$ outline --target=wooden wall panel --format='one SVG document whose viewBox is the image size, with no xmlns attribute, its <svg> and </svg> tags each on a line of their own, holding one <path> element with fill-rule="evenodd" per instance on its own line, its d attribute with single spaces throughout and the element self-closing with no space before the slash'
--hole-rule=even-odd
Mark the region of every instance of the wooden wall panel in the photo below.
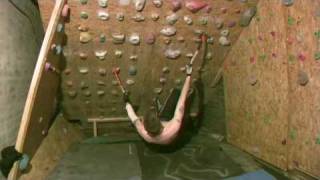
<svg viewBox="0 0 320 180">
<path fill-rule="evenodd" d="M 108 7 L 104 9 L 99 7 L 97 1 L 88 1 L 86 5 L 81 5 L 79 1 L 74 0 L 69 2 L 71 10 L 71 19 L 70 24 L 65 28 L 68 35 L 68 44 L 65 53 L 67 61 L 65 70 L 70 74 L 63 74 L 62 79 L 63 102 L 64 114 L 71 119 L 82 119 L 104 117 L 123 116 L 125 112 L 120 92 L 117 86 L 111 85 L 114 78 L 111 73 L 112 67 L 120 67 L 122 71 L 121 74 L 124 82 L 129 78 L 134 80 L 135 84 L 131 86 L 127 86 L 132 95 L 132 102 L 140 106 L 140 110 L 139 114 L 143 114 L 143 110 L 147 102 L 157 95 L 153 92 L 155 88 L 163 88 L 162 93 L 158 96 L 162 99 L 167 96 L 170 89 L 176 85 L 175 81 L 180 80 L 184 81 L 184 73 L 180 71 L 180 68 L 185 66 L 189 59 L 184 56 L 188 53 L 192 53 L 197 45 L 194 40 L 197 36 L 193 31 L 199 29 L 205 31 L 215 39 L 213 45 L 209 44 L 209 52 L 212 53 L 213 60 L 207 62 L 202 78 L 206 87 L 206 101 L 209 99 L 211 90 L 209 88 L 212 80 L 230 48 L 219 45 L 218 41 L 221 31 L 225 29 L 229 29 L 231 43 L 235 42 L 239 35 L 242 29 L 238 24 L 239 19 L 241 15 L 248 7 L 256 4 L 256 0 L 251 0 L 246 3 L 242 3 L 239 1 L 227 1 L 223 0 L 207 1 L 214 9 L 208 14 L 202 10 L 194 14 L 190 12 L 184 7 L 176 13 L 180 16 L 178 22 L 174 25 L 178 31 L 177 35 L 171 38 L 171 44 L 167 45 L 164 43 L 165 39 L 159 32 L 166 24 L 165 17 L 171 13 L 169 1 L 164 1 L 164 5 L 160 8 L 153 7 L 152 1 L 147 1 L 146 7 L 141 13 L 146 19 L 142 22 L 135 22 L 130 18 L 137 13 L 134 9 L 132 3 L 127 6 L 123 6 L 119 5 L 119 1 L 109 1 Z M 78 29 L 79 25 L 86 25 L 93 38 L 91 42 L 84 44 L 79 43 L 79 33 Z M 182 53 L 181 57 L 176 60 L 169 60 L 164 57 L 164 50 L 170 47 L 181 49 Z M 111 32 L 120 32 L 126 34 L 126 42 L 121 45 L 116 45 L 112 43 Z M 133 46 L 128 43 L 128 37 L 133 32 L 141 34 L 141 44 L 138 46 Z M 49 0 L 41 0 L 39 3 L 42 13 L 44 21 L 50 9 Z M 107 21 L 102 21 L 97 18 L 97 12 L 100 8 L 110 13 L 110 19 Z M 156 36 L 156 43 L 153 45 L 148 45 L 144 42 L 146 34 L 152 31 Z M 97 60 L 93 52 L 100 49 L 107 50 L 108 54 L 104 61 Z M 216 29 L 214 23 L 216 18 L 220 18 L 225 22 L 225 27 L 221 29 Z M 128 76 L 128 66 L 135 66 L 138 70 L 137 76 Z M 184 15 L 190 15 L 193 20 L 193 25 L 189 26 L 184 23 L 183 18 Z M 149 18 L 153 12 L 159 13 L 160 17 L 156 23 Z M 115 19 L 118 12 L 123 12 L 125 17 L 124 21 L 120 22 Z M 206 16 L 209 18 L 208 25 L 201 25 L 199 19 Z M 115 58 L 114 51 L 118 49 L 123 51 L 122 58 Z M 101 33 L 105 34 L 107 39 L 105 43 L 99 43 L 99 36 Z M 106 76 L 100 76 L 97 72 L 99 68 L 105 68 L 107 72 Z M 86 20 L 80 19 L 80 13 L 83 11 L 87 12 L 89 16 Z M 169 66 L 170 72 L 167 76 L 162 73 L 162 67 Z M 79 68 L 88 68 L 89 72 L 86 75 L 79 73 Z M 83 60 L 78 57 L 81 52 L 88 54 L 88 58 Z M 164 86 L 159 83 L 160 77 L 164 77 L 168 80 Z M 138 61 L 128 60 L 131 55 L 138 55 Z M 67 94 L 75 91 L 77 95 L 74 99 Z M 177 39 L 182 36 L 186 41 L 180 43 Z M 104 91 L 104 95 L 98 96 L 96 91 Z M 228 24 L 236 22 L 235 27 L 228 27 Z M 83 83 L 87 84 L 89 88 L 80 88 Z M 199 57 L 195 66 L 195 71 L 200 63 Z M 104 85 L 97 85 L 98 81 L 104 82 Z M 87 96 L 83 93 L 91 93 Z"/>
<path fill-rule="evenodd" d="M 282 169 L 287 169 L 287 142 L 286 144 L 288 129 L 288 81 L 287 72 L 286 33 L 286 21 L 283 16 L 284 8 L 278 0 L 270 0 L 266 1 L 259 1 L 258 6 L 258 14 L 249 27 L 243 31 L 227 58 L 224 68 L 224 73 L 225 95 L 228 141 L 234 145 Z"/>
<path fill-rule="evenodd" d="M 296 0 L 293 6 L 289 7 L 287 13 L 288 41 L 289 81 L 289 100 L 290 104 L 289 115 L 289 151 L 289 167 L 292 169 L 296 168 L 320 178 L 320 121 L 319 117 L 320 113 L 320 97 L 319 93 L 320 83 L 320 77 L 319 79 L 320 69 L 319 63 L 320 57 L 320 2 L 312 0 Z"/>
<path fill-rule="evenodd" d="M 64 24 L 64 19 L 60 16 L 66 0 L 58 0 L 52 13 L 46 34 L 39 54 L 36 66 L 29 90 L 22 117 L 17 139 L 16 146 L 17 151 L 27 154 L 31 158 L 32 158 L 44 138 L 45 138 L 54 119 L 57 111 L 59 98 L 58 92 L 60 83 L 60 67 L 63 63 L 63 53 L 57 53 L 59 50 L 54 47 L 63 47 L 63 41 L 64 33 L 56 31 L 58 24 Z M 9 179 L 13 180 L 17 178 L 19 174 L 17 164 L 16 162 Z M 51 68 L 46 68 L 49 64 Z"/>
</svg>

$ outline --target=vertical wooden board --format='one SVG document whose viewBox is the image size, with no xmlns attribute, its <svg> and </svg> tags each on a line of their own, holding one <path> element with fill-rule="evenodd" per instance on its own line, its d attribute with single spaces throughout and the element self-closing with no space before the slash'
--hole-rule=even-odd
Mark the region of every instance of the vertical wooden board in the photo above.
<svg viewBox="0 0 320 180">
<path fill-rule="evenodd" d="M 320 52 L 320 16 L 319 12 L 320 6 L 320 1 L 304 0 L 296 0 L 293 6 L 288 7 L 287 21 L 288 35 L 289 75 L 289 97 L 290 101 L 289 130 L 289 165 L 290 169 L 296 168 L 320 178 L 320 150 L 320 122 L 319 118 L 320 98 L 319 94 L 320 80 L 319 75 L 320 71 L 319 62 L 318 62 L 320 54 L 316 54 Z M 305 80 L 308 80 L 307 84 L 303 85 Z"/>
<path fill-rule="evenodd" d="M 197 37 L 193 30 L 201 29 L 206 32 L 215 39 L 213 45 L 210 44 L 208 52 L 212 52 L 213 60 L 207 63 L 203 75 L 204 84 L 208 88 L 220 65 L 230 48 L 219 45 L 218 41 L 221 31 L 225 29 L 229 29 L 230 33 L 229 37 L 232 43 L 236 41 L 242 29 L 237 23 L 242 13 L 250 6 L 256 4 L 256 0 L 251 0 L 246 3 L 242 3 L 239 1 L 232 1 L 218 0 L 213 2 L 207 1 L 214 9 L 209 13 L 202 11 L 193 14 L 184 7 L 176 13 L 180 16 L 178 22 L 174 25 L 177 29 L 177 35 L 170 38 L 171 44 L 165 44 L 164 36 L 160 35 L 160 30 L 167 25 L 165 18 L 172 13 L 169 1 L 164 1 L 162 8 L 155 8 L 151 1 L 147 1 L 146 6 L 141 13 L 146 19 L 142 22 L 134 22 L 131 17 L 138 14 L 134 9 L 133 2 L 126 6 L 119 5 L 119 1 L 109 1 L 108 7 L 104 8 L 99 7 L 97 1 L 88 1 L 86 5 L 82 5 L 78 0 L 69 1 L 69 5 L 71 9 L 71 20 L 66 29 L 68 36 L 68 44 L 65 52 L 67 59 L 65 72 L 62 76 L 63 105 L 65 115 L 71 119 L 83 119 L 103 117 L 122 116 L 125 114 L 121 94 L 117 86 L 111 85 L 114 78 L 111 72 L 113 67 L 121 67 L 121 76 L 124 82 L 128 79 L 133 79 L 136 83 L 131 86 L 127 86 L 131 93 L 131 101 L 140 106 L 139 114 L 143 114 L 144 110 L 153 97 L 157 96 L 154 92 L 155 88 L 163 88 L 162 92 L 159 96 L 162 101 L 168 94 L 170 89 L 176 86 L 175 81 L 179 79 L 183 82 L 185 75 L 181 72 L 180 68 L 185 66 L 189 60 L 185 55 L 195 51 L 196 44 L 193 39 Z M 93 41 L 82 45 L 79 41 L 80 32 L 78 30 L 79 25 L 84 25 L 89 28 L 88 32 L 92 35 Z M 169 60 L 164 57 L 164 51 L 169 47 L 181 49 L 182 53 L 180 58 L 176 60 Z M 126 43 L 119 45 L 113 44 L 111 34 L 114 32 L 120 32 L 126 34 Z M 134 32 L 139 33 L 141 38 L 141 42 L 139 46 L 133 46 L 128 43 L 129 35 Z M 157 41 L 152 45 L 147 45 L 145 42 L 146 33 L 154 32 Z M 40 8 L 44 18 L 48 13 L 50 4 L 45 3 L 50 0 L 42 0 L 40 4 Z M 105 60 L 101 61 L 96 58 L 94 54 L 95 50 L 108 50 Z M 98 11 L 105 11 L 109 13 L 110 17 L 108 21 L 102 21 L 97 18 Z M 220 18 L 224 20 L 225 26 L 221 30 L 216 29 L 214 23 L 216 18 Z M 128 76 L 128 68 L 133 65 L 139 70 L 136 76 Z M 183 21 L 183 15 L 189 15 L 193 20 L 193 25 L 189 26 Z M 119 22 L 116 18 L 116 14 L 122 11 L 125 17 L 123 22 Z M 158 21 L 151 21 L 151 13 L 157 13 L 161 16 Z M 208 25 L 201 25 L 199 19 L 202 17 L 208 17 Z M 98 72 L 98 68 L 105 68 L 107 72 L 106 76 L 100 76 Z M 105 34 L 106 38 L 106 43 L 99 43 L 99 34 Z M 86 75 L 79 73 L 79 68 L 88 67 L 89 71 Z M 121 58 L 116 58 L 114 54 L 115 50 L 122 50 L 123 54 Z M 80 12 L 87 12 L 89 16 L 88 19 L 80 19 Z M 166 66 L 170 68 L 170 73 L 166 74 L 162 74 L 162 68 Z M 82 60 L 79 56 L 80 52 L 88 54 L 87 60 Z M 159 82 L 161 76 L 167 79 L 166 83 L 162 86 Z M 138 61 L 128 60 L 131 55 L 138 55 Z M 196 73 L 197 67 L 201 64 L 200 54 L 194 69 Z M 98 89 L 105 92 L 104 96 L 97 96 Z M 237 22 L 235 27 L 229 28 L 228 23 Z M 72 92 L 76 92 L 77 96 L 73 98 L 68 95 Z M 81 83 L 85 83 L 89 86 L 86 88 L 81 88 Z M 182 42 L 177 41 L 179 37 L 183 37 L 186 41 Z M 208 100 L 211 95 L 209 89 L 207 89 Z M 97 85 L 98 81 L 103 82 L 105 85 Z M 90 97 L 83 94 L 90 92 Z M 227 13 L 222 10 L 227 9 Z M 112 94 L 116 91 L 116 95 Z"/>
<path fill-rule="evenodd" d="M 229 54 L 224 67 L 224 74 L 225 96 L 227 128 L 229 142 L 262 159 L 282 169 L 287 169 L 287 147 L 286 143 L 288 122 L 288 90 L 286 45 L 285 42 L 286 38 L 285 23 L 282 4 L 277 0 L 270 0 L 266 1 L 259 1 L 258 6 L 258 13 L 251 23 L 249 27 L 245 29 Z"/>
<path fill-rule="evenodd" d="M 22 117 L 17 139 L 16 146 L 17 151 L 27 154 L 31 159 L 45 137 L 53 121 L 53 119 L 57 110 L 58 96 L 58 90 L 60 83 L 60 74 L 49 70 L 45 68 L 48 63 L 59 71 L 59 68 L 62 62 L 62 54 L 58 55 L 54 52 L 53 45 L 62 45 L 62 37 L 63 33 L 57 33 L 57 27 L 58 23 L 61 23 L 61 12 L 66 0 L 57 0 L 48 27 L 38 58 L 36 66 L 30 86 Z M 18 171 L 17 162 L 12 170 L 9 180 L 16 179 L 19 174 Z"/>
</svg>

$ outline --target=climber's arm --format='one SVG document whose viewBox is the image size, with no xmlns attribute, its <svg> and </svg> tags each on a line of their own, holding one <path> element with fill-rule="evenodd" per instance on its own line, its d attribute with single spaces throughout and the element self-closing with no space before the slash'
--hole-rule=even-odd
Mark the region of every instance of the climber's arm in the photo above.
<svg viewBox="0 0 320 180">
<path fill-rule="evenodd" d="M 184 115 L 185 109 L 186 101 L 191 84 L 191 77 L 192 76 L 188 75 L 184 83 L 184 85 L 178 101 L 174 115 L 173 120 L 180 121 L 182 121 Z"/>
</svg>

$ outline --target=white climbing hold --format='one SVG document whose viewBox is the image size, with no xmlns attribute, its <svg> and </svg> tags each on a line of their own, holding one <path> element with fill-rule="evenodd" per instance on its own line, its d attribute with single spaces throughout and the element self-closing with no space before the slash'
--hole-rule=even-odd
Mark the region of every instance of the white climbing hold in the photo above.
<svg viewBox="0 0 320 180">
<path fill-rule="evenodd" d="M 139 34 L 135 33 L 131 34 L 129 38 L 129 42 L 133 45 L 137 45 L 140 44 L 140 38 Z"/>
<path fill-rule="evenodd" d="M 176 13 L 174 13 L 166 17 L 166 20 L 169 25 L 173 25 L 174 24 L 178 21 L 179 17 Z"/>
<path fill-rule="evenodd" d="M 112 35 L 111 35 L 113 39 L 113 43 L 116 44 L 122 44 L 123 43 L 125 39 L 125 35 L 121 33 L 112 33 Z"/>
<path fill-rule="evenodd" d="M 157 13 L 153 13 L 151 14 L 151 18 L 153 21 L 157 21 L 159 19 L 160 15 Z"/>
<path fill-rule="evenodd" d="M 132 85 L 135 84 L 135 81 L 131 79 L 127 79 L 129 80 L 126 80 L 126 84 L 128 85 Z"/>
<path fill-rule="evenodd" d="M 219 41 L 220 45 L 224 46 L 228 46 L 232 43 L 226 38 L 228 37 L 222 36 L 219 38 Z"/>
<path fill-rule="evenodd" d="M 82 74 L 86 74 L 90 71 L 89 70 L 87 67 L 80 67 L 79 70 L 80 73 Z"/>
<path fill-rule="evenodd" d="M 181 51 L 179 50 L 167 49 L 165 52 L 165 56 L 169 59 L 176 59 L 180 57 L 181 53 Z"/>
<path fill-rule="evenodd" d="M 122 57 L 123 53 L 121 50 L 115 50 L 115 54 L 114 52 L 115 56 L 115 57 L 120 58 Z"/>
<path fill-rule="evenodd" d="M 108 20 L 110 16 L 108 12 L 103 11 L 99 11 L 98 13 L 98 17 L 99 19 L 104 21 Z"/>
<path fill-rule="evenodd" d="M 221 36 L 228 37 L 229 33 L 229 30 L 227 29 L 223 30 L 220 32 L 220 34 Z"/>
<path fill-rule="evenodd" d="M 135 22 L 141 22 L 145 20 L 145 17 L 140 13 L 139 13 L 135 14 L 135 15 L 131 17 Z"/>
<path fill-rule="evenodd" d="M 166 36 L 174 36 L 175 35 L 177 30 L 176 29 L 175 27 L 169 26 L 164 28 L 159 32 L 163 35 Z"/>
<path fill-rule="evenodd" d="M 146 2 L 146 0 L 134 0 L 134 3 L 136 11 L 140 11 L 139 12 L 143 10 L 145 6 Z"/>
<path fill-rule="evenodd" d="M 124 13 L 120 12 L 116 14 L 116 19 L 119 21 L 123 21 L 124 19 Z"/>
<path fill-rule="evenodd" d="M 160 8 L 162 6 L 163 2 L 163 0 L 154 0 L 152 1 L 155 7 Z"/>
<path fill-rule="evenodd" d="M 191 25 L 193 24 L 193 20 L 192 20 L 191 16 L 186 15 L 186 16 L 183 17 L 183 21 L 184 20 L 186 24 Z"/>
<path fill-rule="evenodd" d="M 107 55 L 107 51 L 105 50 L 97 50 L 96 52 L 95 50 L 95 55 L 98 59 L 103 60 L 104 60 L 106 55 Z"/>
<path fill-rule="evenodd" d="M 91 33 L 85 32 L 80 32 L 80 42 L 83 43 L 87 43 L 92 40 L 92 38 L 90 34 Z"/>
</svg>

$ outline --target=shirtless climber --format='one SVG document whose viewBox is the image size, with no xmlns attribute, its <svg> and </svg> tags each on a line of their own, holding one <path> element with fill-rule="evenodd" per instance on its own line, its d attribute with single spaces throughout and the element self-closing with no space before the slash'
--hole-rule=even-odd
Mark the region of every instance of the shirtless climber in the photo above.
<svg viewBox="0 0 320 180">
<path fill-rule="evenodd" d="M 176 105 L 172 119 L 168 121 L 163 121 L 159 115 L 158 110 L 155 105 L 150 107 L 147 113 L 143 118 L 139 118 L 135 112 L 135 111 L 129 100 L 128 92 L 124 91 L 124 100 L 126 104 L 126 110 L 130 120 L 131 120 L 141 137 L 146 141 L 153 144 L 167 145 L 172 143 L 177 137 L 180 131 L 183 122 L 185 118 L 186 106 L 187 99 L 189 95 L 189 91 L 191 86 L 192 65 L 194 60 L 198 53 L 200 46 L 199 46 L 190 63 L 186 67 L 186 78 L 181 92 L 178 101 Z M 202 44 L 204 44 L 203 42 L 206 42 L 206 36 L 204 35 L 200 38 L 202 39 Z"/>
<path fill-rule="evenodd" d="M 126 109 L 129 117 L 132 122 L 136 128 L 141 137 L 150 143 L 163 145 L 170 144 L 178 135 L 184 117 L 185 111 L 185 107 L 188 94 L 191 85 L 191 81 L 192 67 L 187 64 L 186 71 L 187 76 L 182 89 L 174 114 L 173 118 L 169 121 L 160 121 L 159 117 L 157 114 L 157 110 L 155 107 L 151 108 L 145 117 L 141 119 L 137 116 L 129 100 L 127 92 L 124 94 L 124 98 L 126 105 Z"/>
</svg>

